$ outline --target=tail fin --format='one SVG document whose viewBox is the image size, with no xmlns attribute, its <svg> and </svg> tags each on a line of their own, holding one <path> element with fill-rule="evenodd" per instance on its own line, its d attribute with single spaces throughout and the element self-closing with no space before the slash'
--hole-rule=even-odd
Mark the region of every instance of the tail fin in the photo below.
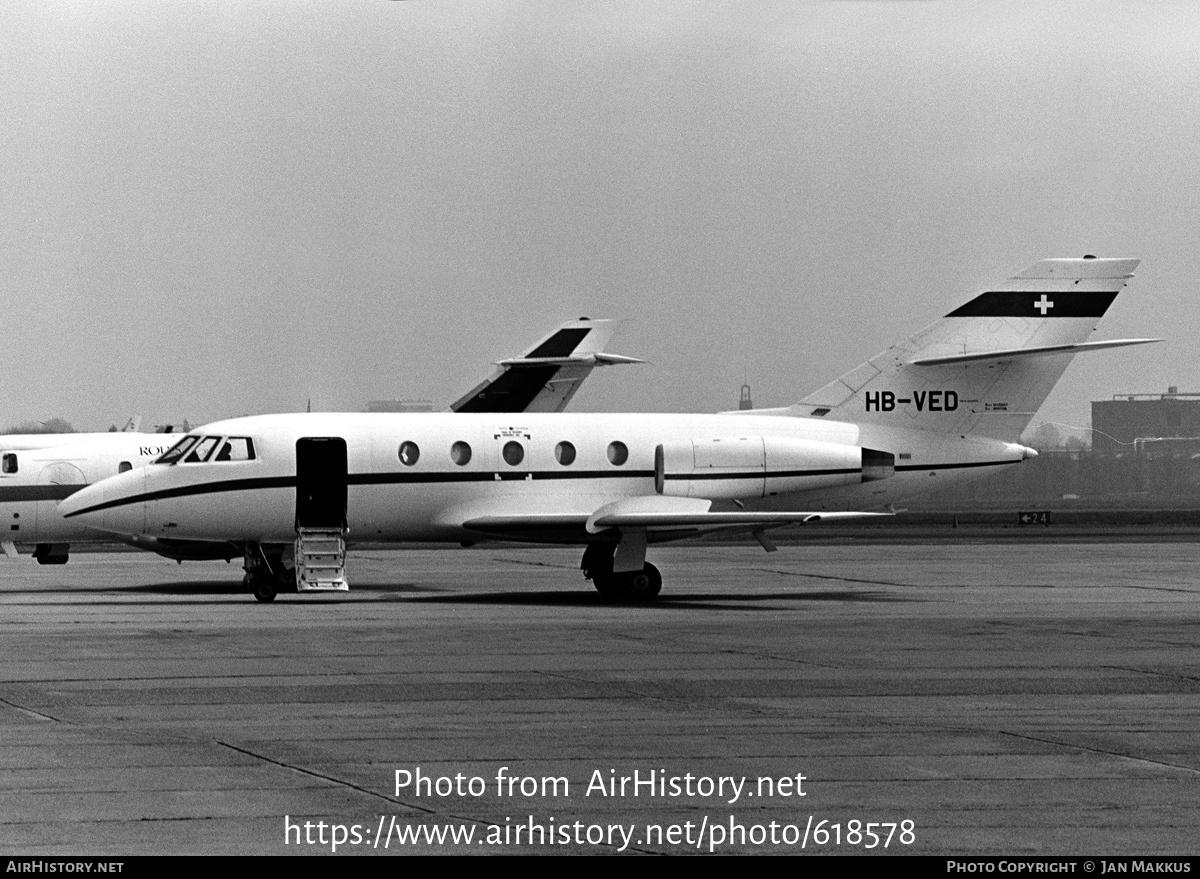
<svg viewBox="0 0 1200 879">
<path fill-rule="evenodd" d="M 1045 259 L 949 313 L 945 317 L 856 368 L 793 406 L 791 414 L 884 425 L 913 427 L 948 433 L 981 435 L 1016 442 L 1077 352 L 1154 341 L 1147 339 L 1085 342 L 1140 262 L 1135 259 L 1098 259 L 1090 256 L 1082 259 Z"/>
<path fill-rule="evenodd" d="M 500 369 L 450 406 L 457 412 L 561 412 L 594 368 L 601 366 L 642 363 L 639 359 L 602 352 L 617 325 L 613 320 L 582 318 L 576 321 L 567 321 L 538 341 L 519 357 L 498 361 Z"/>
</svg>

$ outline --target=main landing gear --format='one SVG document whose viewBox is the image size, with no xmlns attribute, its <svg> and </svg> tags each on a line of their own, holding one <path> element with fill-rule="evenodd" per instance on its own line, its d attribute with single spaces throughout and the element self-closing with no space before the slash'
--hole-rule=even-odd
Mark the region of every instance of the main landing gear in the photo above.
<svg viewBox="0 0 1200 879">
<path fill-rule="evenodd" d="M 296 581 L 295 568 L 287 565 L 284 558 L 285 549 L 275 547 L 265 547 L 256 543 L 247 543 L 244 553 L 244 584 L 259 602 L 272 602 L 280 591 L 296 591 Z"/>
<path fill-rule="evenodd" d="M 613 568 L 615 549 L 614 545 L 592 544 L 586 548 L 581 564 L 584 575 L 603 596 L 614 599 L 625 599 L 635 601 L 651 601 L 657 597 L 662 588 L 662 577 L 657 567 L 649 563 L 644 563 L 641 570 L 614 572 Z"/>
</svg>

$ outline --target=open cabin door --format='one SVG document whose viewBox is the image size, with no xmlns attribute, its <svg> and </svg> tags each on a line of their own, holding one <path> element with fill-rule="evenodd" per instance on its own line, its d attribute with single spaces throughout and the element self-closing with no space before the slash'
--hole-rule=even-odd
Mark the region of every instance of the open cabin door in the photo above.
<svg viewBox="0 0 1200 879">
<path fill-rule="evenodd" d="M 295 554 L 298 591 L 344 591 L 348 589 L 344 571 L 348 494 L 348 458 L 346 440 L 339 437 L 303 437 L 296 441 L 296 539 Z"/>
<path fill-rule="evenodd" d="M 296 447 L 297 492 L 296 497 L 296 528 L 343 528 L 346 522 L 347 500 L 347 442 L 339 437 L 306 437 L 297 440 Z"/>
</svg>

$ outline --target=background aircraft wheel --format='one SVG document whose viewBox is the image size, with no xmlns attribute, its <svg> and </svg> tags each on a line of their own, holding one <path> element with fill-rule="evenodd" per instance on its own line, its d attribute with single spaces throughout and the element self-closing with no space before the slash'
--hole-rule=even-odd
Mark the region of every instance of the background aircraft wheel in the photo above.
<svg viewBox="0 0 1200 879">
<path fill-rule="evenodd" d="M 662 576 L 654 564 L 646 563 L 642 571 L 626 575 L 626 591 L 632 599 L 642 601 L 652 600 L 660 593 L 662 585 Z"/>
</svg>

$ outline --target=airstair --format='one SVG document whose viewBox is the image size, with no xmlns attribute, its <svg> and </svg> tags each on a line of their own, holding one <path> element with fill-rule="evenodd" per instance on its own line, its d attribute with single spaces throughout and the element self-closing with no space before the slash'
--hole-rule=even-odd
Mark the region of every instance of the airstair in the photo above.
<svg viewBox="0 0 1200 879">
<path fill-rule="evenodd" d="M 298 592 L 327 591 L 348 591 L 349 587 L 345 577 L 345 552 L 347 531 L 336 528 L 299 527 L 295 547 L 296 580 Z"/>
</svg>

